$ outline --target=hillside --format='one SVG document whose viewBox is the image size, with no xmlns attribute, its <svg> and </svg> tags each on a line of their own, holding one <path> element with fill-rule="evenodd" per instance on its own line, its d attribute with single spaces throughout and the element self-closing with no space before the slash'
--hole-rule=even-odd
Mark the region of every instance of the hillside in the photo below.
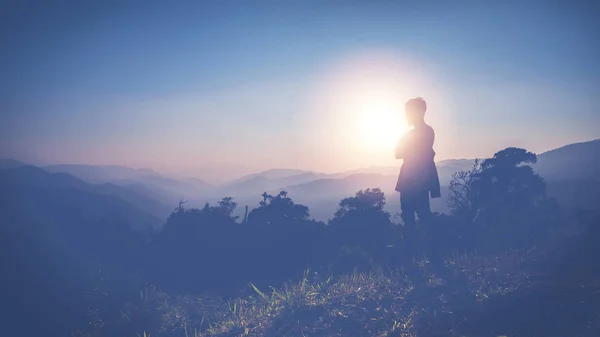
<svg viewBox="0 0 600 337">
<path fill-rule="evenodd" d="M 547 181 L 547 192 L 549 196 L 556 199 L 563 209 L 569 213 L 581 211 L 586 211 L 595 210 L 600 204 L 600 181 L 596 180 L 564 179 L 565 180 L 553 181 Z"/>
<path fill-rule="evenodd" d="M 52 165 L 41 167 L 45 170 L 52 173 L 67 173 L 83 181 L 94 183 L 105 183 L 123 179 L 132 179 L 147 176 L 159 175 L 154 170 L 145 168 L 139 169 L 135 169 L 123 166 L 107 165 L 94 165 L 72 164 L 62 164 L 60 165 Z"/>
<path fill-rule="evenodd" d="M 0 170 L 0 263 L 4 276 L 0 281 L 0 305 L 4 313 L 5 331 L 8 335 L 43 335 L 68 336 L 73 330 L 73 322 L 86 321 L 87 297 L 95 276 L 102 272 L 117 275 L 124 275 L 132 270 L 133 261 L 147 238 L 145 232 L 138 231 L 163 225 L 165 219 L 152 214 L 157 210 L 164 214 L 165 209 L 142 194 L 110 185 L 91 185 L 64 173 L 50 173 L 35 166 L 23 166 L 15 169 Z"/>
<path fill-rule="evenodd" d="M 166 204 L 171 208 L 182 198 L 187 199 L 208 194 L 214 187 L 203 180 L 196 178 L 175 179 L 163 176 L 155 171 L 147 168 L 137 169 L 122 166 L 104 165 L 95 166 L 93 165 L 78 165 L 70 164 L 68 165 L 54 165 L 42 167 L 45 170 L 52 173 L 67 173 L 83 181 L 94 184 L 109 184 L 116 186 L 123 187 L 123 190 L 136 190 L 136 193 L 144 194 L 159 203 Z"/>
<path fill-rule="evenodd" d="M 248 175 L 246 175 L 231 182 L 235 184 L 250 180 L 254 178 L 259 177 L 265 178 L 271 180 L 277 180 L 309 173 L 312 174 L 318 174 L 313 172 L 309 171 L 294 169 L 272 169 Z"/>
<path fill-rule="evenodd" d="M 0 207 L 13 219 L 26 222 L 35 222 L 42 226 L 46 225 L 53 226 L 49 223 L 61 219 L 68 221 L 77 221 L 85 223 L 85 218 L 94 219 L 100 216 L 111 216 L 125 222 L 133 228 L 140 229 L 150 227 L 155 228 L 161 225 L 164 220 L 158 217 L 159 214 L 167 215 L 165 206 L 138 192 L 108 184 L 104 185 L 92 185 L 84 182 L 66 173 L 49 173 L 42 169 L 32 166 L 25 166 L 14 169 L 0 170 L 0 186 L 2 201 Z"/>
<path fill-rule="evenodd" d="M 276 170 L 271 170 L 254 174 L 248 175 L 216 188 L 212 194 L 217 195 L 257 196 L 266 191 L 272 191 L 287 187 L 287 186 L 311 182 L 327 175 L 308 171 L 280 169 Z"/>
<path fill-rule="evenodd" d="M 99 194 L 113 196 L 122 200 L 130 204 L 137 209 L 154 217 L 160 220 L 156 225 L 162 225 L 162 220 L 166 219 L 173 209 L 177 202 L 173 202 L 166 198 L 161 194 L 151 190 L 142 184 L 118 185 L 111 183 L 107 183 L 96 186 L 92 186 L 91 190 Z"/>
<path fill-rule="evenodd" d="M 27 165 L 27 164 L 24 163 L 16 160 L 10 159 L 0 159 L 0 169 L 11 169 L 16 168 Z"/>
<path fill-rule="evenodd" d="M 157 199 L 169 204 L 170 205 L 176 205 L 180 199 L 189 199 L 198 196 L 207 195 L 211 192 L 213 187 L 207 183 L 199 179 L 187 179 L 182 181 L 166 177 L 155 175 L 151 175 L 147 176 L 142 176 L 134 178 L 113 180 L 111 183 L 120 186 L 140 185 L 152 193 Z"/>
<path fill-rule="evenodd" d="M 570 179 L 600 181 L 600 175 L 597 173 L 600 172 L 600 139 L 593 141 L 571 144 L 549 151 L 542 153 L 538 156 L 538 163 L 534 165 L 534 169 L 547 180 L 563 180 Z"/>
</svg>

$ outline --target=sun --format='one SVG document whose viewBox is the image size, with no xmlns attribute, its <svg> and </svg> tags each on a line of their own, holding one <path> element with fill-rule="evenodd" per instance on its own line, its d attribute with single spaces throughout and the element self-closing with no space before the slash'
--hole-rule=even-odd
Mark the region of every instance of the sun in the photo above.
<svg viewBox="0 0 600 337">
<path fill-rule="evenodd" d="M 357 120 L 358 124 L 357 127 L 364 136 L 362 143 L 366 149 L 375 151 L 394 148 L 400 136 L 406 131 L 407 127 L 401 117 L 402 111 L 395 109 L 387 102 L 380 102 L 376 101 L 366 105 L 361 115 Z"/>
<path fill-rule="evenodd" d="M 396 163 L 394 151 L 399 139 L 411 128 L 407 126 L 404 114 L 404 104 L 410 97 L 430 95 L 431 91 L 424 72 L 417 61 L 411 59 L 407 56 L 384 50 L 370 49 L 335 60 L 316 75 L 307 104 L 307 114 L 303 116 L 302 130 L 311 130 L 305 132 L 307 140 L 322 152 L 333 154 L 327 158 L 336 163 L 343 162 L 346 167 L 352 167 L 368 165 L 391 165 Z"/>
<path fill-rule="evenodd" d="M 371 95 L 365 95 L 357 105 L 356 109 L 351 119 L 353 124 L 351 128 L 355 137 L 353 143 L 363 152 L 375 155 L 382 154 L 387 154 L 391 156 L 400 137 L 409 129 L 403 117 L 403 104 L 402 98 L 392 96 L 382 92 Z"/>
</svg>

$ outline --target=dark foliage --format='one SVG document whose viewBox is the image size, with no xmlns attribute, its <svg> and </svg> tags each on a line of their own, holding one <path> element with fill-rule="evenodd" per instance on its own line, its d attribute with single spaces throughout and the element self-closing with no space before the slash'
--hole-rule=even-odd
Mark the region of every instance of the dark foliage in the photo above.
<svg viewBox="0 0 600 337">
<path fill-rule="evenodd" d="M 454 173 L 450 186 L 449 205 L 457 222 L 454 226 L 457 231 L 455 234 L 465 241 L 461 248 L 486 252 L 496 252 L 511 248 L 521 248 L 537 240 L 541 239 L 562 221 L 556 201 L 546 196 L 546 185 L 543 179 L 533 171 L 532 167 L 526 164 L 536 163 L 537 159 L 535 154 L 519 148 L 508 148 L 498 152 L 491 158 L 476 162 L 471 170 Z"/>
</svg>

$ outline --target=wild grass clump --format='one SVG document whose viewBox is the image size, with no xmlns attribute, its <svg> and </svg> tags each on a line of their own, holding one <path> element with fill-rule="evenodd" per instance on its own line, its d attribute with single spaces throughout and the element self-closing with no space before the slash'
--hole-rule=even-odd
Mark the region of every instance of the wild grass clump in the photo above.
<svg viewBox="0 0 600 337">
<path fill-rule="evenodd" d="M 215 320 L 209 323 L 210 327 L 201 331 L 199 336 L 300 336 L 304 335 L 319 336 L 335 336 L 360 330 L 371 335 L 384 335 L 391 331 L 410 328 L 410 318 L 403 315 L 406 294 L 410 291 L 411 287 L 405 278 L 399 275 L 392 277 L 384 275 L 380 270 L 367 273 L 354 273 L 336 278 L 323 279 L 316 274 L 307 271 L 299 282 L 286 284 L 278 289 L 273 288 L 262 290 L 252 285 L 254 292 L 252 296 L 233 300 L 228 303 L 228 310 Z"/>
<path fill-rule="evenodd" d="M 120 312 L 118 318 L 113 317 L 108 325 L 105 320 L 90 321 L 90 330 L 78 335 L 88 337 L 115 335 L 162 337 L 255 336 L 339 336 L 360 333 L 371 336 L 384 336 L 395 331 L 395 336 L 412 336 L 416 311 L 408 306 L 405 300 L 412 287 L 407 278 L 400 272 L 388 273 L 378 270 L 366 273 L 357 272 L 337 277 L 325 277 L 307 270 L 298 281 L 285 283 L 282 287 L 262 289 L 250 284 L 250 295 L 228 300 L 215 297 L 172 296 L 153 286 L 141 292 L 139 301 L 127 304 Z"/>
</svg>

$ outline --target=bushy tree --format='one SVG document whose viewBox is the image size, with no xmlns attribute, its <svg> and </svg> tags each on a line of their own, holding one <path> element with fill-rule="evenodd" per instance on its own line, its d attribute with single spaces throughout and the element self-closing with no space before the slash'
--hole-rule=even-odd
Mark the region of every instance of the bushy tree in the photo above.
<svg viewBox="0 0 600 337">
<path fill-rule="evenodd" d="M 238 205 L 237 202 L 234 201 L 232 197 L 224 197 L 218 202 L 217 206 L 213 207 L 214 211 L 222 214 L 232 219 L 236 220 L 240 217 L 238 216 L 233 216 L 233 212 L 234 212 Z"/>
<path fill-rule="evenodd" d="M 275 196 L 265 193 L 262 194 L 263 200 L 259 203 L 259 207 L 251 211 L 248 215 L 248 222 L 253 223 L 257 223 L 269 225 L 277 224 L 282 225 L 286 225 L 295 222 L 307 221 L 309 218 L 309 211 L 308 207 L 296 203 L 289 197 L 287 191 L 282 191 Z"/>
<path fill-rule="evenodd" d="M 518 246 L 540 234 L 549 227 L 550 214 L 555 205 L 552 200 L 546 199 L 546 186 L 544 180 L 534 172 L 532 167 L 526 164 L 536 163 L 538 157 L 533 153 L 521 148 L 510 147 L 496 153 L 491 157 L 480 162 L 476 161 L 472 169 L 455 173 L 449 187 L 449 205 L 452 211 L 461 221 L 476 224 L 465 228 L 462 236 L 471 237 L 471 242 L 485 246 L 491 247 L 497 244 L 505 248 L 509 246 Z"/>
<path fill-rule="evenodd" d="M 220 280 L 231 264 L 233 258 L 229 245 L 236 245 L 239 239 L 238 233 L 240 225 L 232 215 L 237 205 L 232 198 L 228 197 L 222 199 L 214 206 L 207 203 L 202 209 L 183 207 L 185 201 L 180 201 L 179 205 L 169 217 L 161 231 L 151 245 L 152 254 L 148 273 L 154 281 L 167 289 L 193 292 L 199 289 L 226 284 L 231 278 Z"/>
<path fill-rule="evenodd" d="M 335 212 L 335 219 L 339 219 L 344 217 L 351 213 L 363 214 L 372 213 L 379 214 L 385 216 L 390 216 L 382 210 L 386 203 L 384 194 L 378 187 L 373 189 L 359 190 L 355 196 L 342 199 L 339 205 L 339 209 Z"/>
<path fill-rule="evenodd" d="M 394 240 L 396 232 L 390 218 L 390 214 L 383 209 L 385 205 L 385 194 L 378 188 L 369 189 L 358 191 L 354 196 L 342 199 L 333 219 L 329 222 L 327 242 L 337 257 L 347 261 L 348 259 L 344 252 L 360 252 L 360 258 L 356 255 L 356 261 L 362 260 L 366 261 L 373 259 L 384 263 L 389 246 Z"/>
<path fill-rule="evenodd" d="M 544 180 L 534 172 L 532 167 L 526 164 L 532 164 L 537 162 L 537 156 L 533 153 L 529 152 L 524 149 L 511 147 L 495 153 L 493 157 L 485 160 L 481 164 L 481 170 L 477 174 L 477 178 L 474 183 L 477 192 L 476 205 L 477 209 L 491 210 L 493 209 L 506 211 L 527 209 L 535 206 L 545 198 L 546 188 Z"/>
<path fill-rule="evenodd" d="M 294 202 L 288 195 L 286 191 L 282 191 L 275 195 L 264 193 L 258 207 L 249 212 L 241 234 L 245 239 L 239 243 L 244 249 L 241 259 L 247 261 L 241 269 L 252 275 L 252 282 L 256 284 L 271 285 L 275 282 L 290 278 L 296 277 L 297 273 L 305 269 L 317 266 L 323 259 L 320 252 L 325 224 L 311 219 L 308 207 Z"/>
</svg>

